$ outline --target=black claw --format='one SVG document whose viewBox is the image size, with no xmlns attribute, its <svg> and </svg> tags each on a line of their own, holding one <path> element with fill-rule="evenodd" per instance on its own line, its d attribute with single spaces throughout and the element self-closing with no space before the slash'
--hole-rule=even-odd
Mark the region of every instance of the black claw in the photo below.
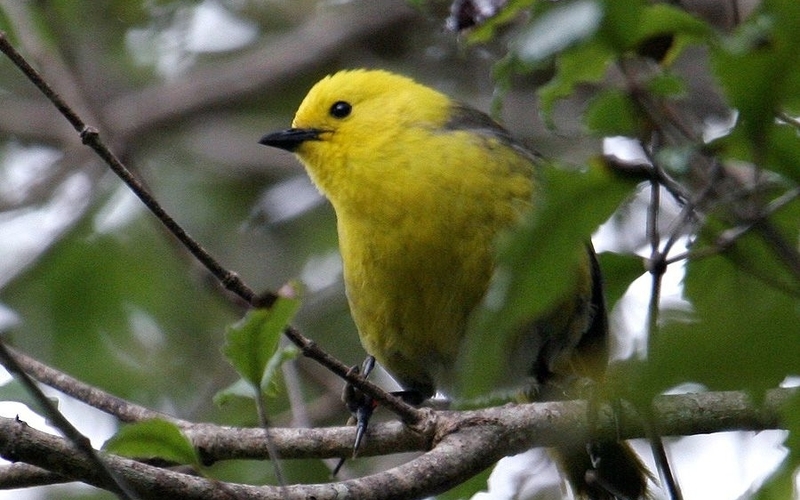
<svg viewBox="0 0 800 500">
<path fill-rule="evenodd" d="M 377 405 L 372 397 L 362 392 L 350 384 L 346 383 L 343 390 L 342 398 L 348 410 L 352 416 L 348 421 L 347 425 L 356 425 L 356 435 L 353 446 L 353 452 L 352 456 L 356 457 L 359 449 L 364 440 L 370 419 Z M 360 367 L 356 365 L 350 369 L 350 373 L 361 373 L 366 378 L 374 368 L 375 364 L 375 358 L 369 355 L 364 361 Z M 334 469 L 332 474 L 335 476 L 341 468 L 346 458 L 342 458 Z"/>
<path fill-rule="evenodd" d="M 366 433 L 369 421 L 377 405 L 371 397 L 367 397 L 365 402 L 366 404 L 358 408 L 355 414 L 356 426 L 356 436 L 353 447 L 353 457 L 355 458 Z"/>
</svg>

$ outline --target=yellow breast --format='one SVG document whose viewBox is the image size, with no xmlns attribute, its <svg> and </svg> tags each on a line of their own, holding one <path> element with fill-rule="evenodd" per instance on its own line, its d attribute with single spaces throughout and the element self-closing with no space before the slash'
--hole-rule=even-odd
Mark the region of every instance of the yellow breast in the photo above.
<svg viewBox="0 0 800 500">
<path fill-rule="evenodd" d="M 446 383 L 459 349 L 467 318 L 484 294 L 493 270 L 494 239 L 498 231 L 509 226 L 528 205 L 532 187 L 532 165 L 499 142 L 461 131 L 435 132 L 424 130 L 408 130 L 391 145 L 383 145 L 369 158 L 347 157 L 339 170 L 348 173 L 342 183 L 350 188 L 327 193 L 336 210 L 346 286 L 352 312 L 365 348 L 406 387 L 428 395 Z M 377 168 L 361 168 L 357 161 L 370 161 Z M 415 144 L 425 144 L 424 148 L 406 147 Z"/>
</svg>

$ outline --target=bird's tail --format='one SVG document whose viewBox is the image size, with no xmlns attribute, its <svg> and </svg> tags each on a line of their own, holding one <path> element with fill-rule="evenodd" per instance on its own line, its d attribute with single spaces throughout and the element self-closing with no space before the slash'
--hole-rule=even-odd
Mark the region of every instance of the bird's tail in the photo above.
<svg viewBox="0 0 800 500">
<path fill-rule="evenodd" d="M 571 487 L 576 497 L 581 500 L 637 500 L 646 498 L 647 482 L 650 475 L 646 467 L 628 444 L 623 442 L 603 442 L 569 448 L 552 449 L 552 455 Z"/>
</svg>

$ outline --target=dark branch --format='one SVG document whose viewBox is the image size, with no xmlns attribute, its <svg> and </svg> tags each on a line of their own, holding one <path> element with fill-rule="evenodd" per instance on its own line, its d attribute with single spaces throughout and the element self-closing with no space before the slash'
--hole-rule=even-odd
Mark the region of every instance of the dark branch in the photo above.
<svg viewBox="0 0 800 500">
<path fill-rule="evenodd" d="M 634 410 L 624 406 L 617 416 L 606 407 L 589 427 L 587 416 L 588 406 L 583 400 L 506 406 L 466 412 L 437 412 L 431 421 L 432 441 L 397 422 L 377 425 L 371 429 L 362 454 L 432 449 L 420 457 L 391 470 L 363 478 L 333 484 L 287 486 L 283 491 L 291 498 L 332 499 L 343 493 L 347 498 L 360 498 L 368 492 L 371 498 L 416 498 L 443 491 L 486 468 L 502 457 L 538 446 L 552 446 L 574 441 L 581 442 L 590 438 L 607 439 L 643 437 L 645 433 Z M 688 435 L 737 430 L 780 429 L 780 410 L 784 403 L 797 395 L 797 390 L 777 389 L 768 392 L 762 403 L 757 405 L 743 392 L 729 392 L 660 396 L 654 401 L 653 414 L 663 435 Z M 113 456 L 105 456 L 104 461 L 134 487 L 144 499 L 172 497 L 206 499 L 241 497 L 259 499 L 282 498 L 281 488 L 222 483 L 155 467 Z M 15 461 L 23 461 L 58 474 L 57 482 L 65 477 L 102 487 L 96 469 L 64 439 L 37 431 L 14 419 L 0 419 L 0 456 Z M 248 458 L 266 458 L 263 429 L 238 429 L 199 424 L 184 430 L 208 461 Z M 335 457 L 350 454 L 354 431 L 352 427 L 319 429 L 269 429 L 274 444 L 283 458 Z M 12 481 L 0 476 L 0 486 L 9 487 Z"/>
<path fill-rule="evenodd" d="M 41 390 L 19 364 L 14 356 L 7 348 L 4 342 L 0 340 L 0 363 L 26 390 L 36 402 L 46 418 L 50 421 L 53 426 L 65 435 L 82 456 L 86 460 L 94 467 L 103 487 L 114 493 L 121 499 L 134 499 L 138 498 L 130 489 L 126 482 L 118 475 L 114 473 L 100 457 L 92 447 L 89 439 L 78 431 L 64 416 L 55 405 Z"/>
<path fill-rule="evenodd" d="M 87 384 L 22 353 L 8 346 L 7 349 L 25 373 L 34 379 L 84 403 L 111 415 L 123 422 L 134 422 L 156 418 L 168 420 L 178 425 L 190 425 L 190 423 L 127 401 Z"/>
</svg>

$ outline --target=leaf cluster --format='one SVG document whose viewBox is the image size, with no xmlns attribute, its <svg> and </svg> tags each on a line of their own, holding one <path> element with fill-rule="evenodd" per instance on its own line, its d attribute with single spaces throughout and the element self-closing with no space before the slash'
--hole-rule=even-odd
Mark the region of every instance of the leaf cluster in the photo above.
<svg viewBox="0 0 800 500">
<path fill-rule="evenodd" d="M 541 121 L 545 130 L 522 128 L 533 142 L 563 144 L 549 158 L 580 148 L 581 161 L 549 160 L 540 175 L 544 193 L 532 217 L 499 241 L 498 273 L 483 308 L 476 313 L 465 350 L 463 371 L 462 392 L 468 399 L 486 393 L 500 375 L 506 341 L 520 323 L 551 309 L 565 293 L 590 234 L 605 222 L 622 229 L 601 258 L 609 308 L 624 307 L 623 295 L 640 275 L 650 281 L 646 321 L 632 327 L 645 333 L 643 353 L 609 371 L 607 393 L 632 402 L 644 413 L 655 395 L 689 382 L 711 390 L 745 389 L 756 399 L 799 371 L 798 328 L 800 321 L 800 71 L 800 5 L 794 0 L 763 0 L 753 12 L 735 12 L 732 23 L 706 18 L 670 3 L 639 0 L 510 1 L 464 34 L 461 46 L 417 11 L 374 1 L 327 15 L 313 1 L 266 5 L 228 2 L 223 8 L 246 26 L 259 26 L 266 35 L 241 48 L 205 52 L 183 45 L 166 56 L 153 49 L 170 36 L 188 40 L 187 19 L 200 8 L 196 2 L 105 2 L 87 9 L 72 2 L 0 3 L 0 27 L 33 54 L 49 54 L 37 62 L 73 105 L 105 127 L 101 130 L 135 172 L 145 178 L 167 210 L 218 257 L 264 290 L 301 275 L 310 289 L 301 307 L 295 293 L 272 293 L 271 308 L 247 311 L 195 266 L 193 258 L 151 222 L 124 188 L 109 180 L 52 121 L 52 109 L 3 61 L 0 127 L 4 184 L 12 185 L 12 163 L 24 153 L 46 154 L 25 188 L 0 190 L 4 221 L 55 221 L 54 213 L 64 217 L 38 245 L 9 251 L 0 299 L 17 317 L 7 339 L 58 367 L 123 398 L 172 409 L 190 419 L 265 426 L 268 420 L 286 421 L 291 396 L 306 404 L 309 425 L 344 421 L 338 396 L 339 380 L 309 363 L 291 362 L 304 373 L 299 398 L 281 367 L 299 352 L 279 340 L 291 323 L 313 334 L 319 345 L 351 364 L 362 357 L 338 277 L 333 218 L 289 159 L 267 155 L 254 143 L 264 130 L 283 128 L 308 84 L 335 67 L 371 64 L 392 67 L 418 77 L 435 65 L 436 81 L 466 81 L 489 73 L 486 54 L 491 53 L 495 81 L 460 86 L 464 101 L 480 91 L 511 103 L 515 92 L 535 96 L 536 105 L 508 106 L 528 123 Z M 108 452 L 150 461 L 189 464 L 207 476 L 235 482 L 277 481 L 280 472 L 237 461 L 206 467 L 179 424 L 149 417 L 123 429 L 105 445 Z M 787 498 L 800 457 L 796 396 L 785 410 L 789 457 L 758 494 L 762 498 Z M 320 482 L 328 472 L 318 461 L 302 461 L 285 468 L 289 481 Z M 691 310 L 672 311 L 662 299 L 665 272 L 681 274 L 680 296 Z M 599 142 L 620 136 L 639 153 L 635 162 L 599 149 Z M 579 137 L 567 137 L 559 127 L 563 114 L 579 116 Z M 2 399 L 30 401 L 15 385 L 7 385 Z M 471 494 L 485 483 L 465 482 L 450 498 Z M 351 462 L 355 471 L 370 471 L 367 460 Z M 257 66 L 265 60 L 284 62 L 279 66 Z M 451 55 L 433 65 L 433 53 Z M 422 10 L 434 2 L 414 1 Z"/>
</svg>

